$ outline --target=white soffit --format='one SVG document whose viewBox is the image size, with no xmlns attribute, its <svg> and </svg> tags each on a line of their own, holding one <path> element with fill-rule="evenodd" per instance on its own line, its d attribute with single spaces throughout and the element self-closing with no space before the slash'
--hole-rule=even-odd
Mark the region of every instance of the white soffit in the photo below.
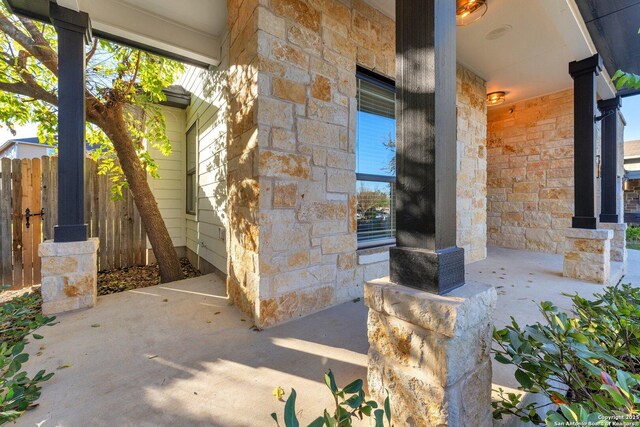
<svg viewBox="0 0 640 427">
<path fill-rule="evenodd" d="M 488 91 L 506 91 L 508 104 L 572 87 L 572 80 L 568 72 L 568 63 L 591 56 L 596 52 L 585 25 L 573 0 L 488 0 L 488 13 L 478 21 L 465 27 L 457 27 L 457 58 L 459 63 L 470 69 L 488 82 Z M 606 99 L 614 96 L 613 86 L 606 72 L 598 79 L 598 92 L 600 97 Z M 365 0 L 388 16 L 395 18 L 395 0 Z M 491 32 L 504 26 L 511 26 L 501 37 L 491 40 L 485 37 Z"/>
<path fill-rule="evenodd" d="M 189 58 L 199 62 L 218 65 L 220 61 L 220 46 L 226 28 L 227 12 L 226 0 L 58 0 L 58 5 L 86 12 L 90 15 L 93 28 L 117 37 Z"/>
</svg>

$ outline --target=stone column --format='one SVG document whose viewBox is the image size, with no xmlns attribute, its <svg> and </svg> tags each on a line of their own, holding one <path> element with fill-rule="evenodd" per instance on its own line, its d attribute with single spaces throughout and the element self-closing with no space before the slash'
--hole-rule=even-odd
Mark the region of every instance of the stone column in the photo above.
<svg viewBox="0 0 640 427">
<path fill-rule="evenodd" d="M 611 262 L 619 262 L 626 263 L 627 259 L 626 238 L 627 223 L 600 223 L 600 229 L 609 230 L 613 230 L 613 236 L 611 241 L 610 258 Z"/>
<path fill-rule="evenodd" d="M 97 252 L 99 245 L 99 239 L 92 238 L 86 241 L 61 243 L 50 241 L 46 241 L 40 244 L 38 251 L 42 261 L 42 280 L 43 314 L 48 315 L 79 309 L 92 307 L 96 304 L 97 296 Z"/>
<path fill-rule="evenodd" d="M 490 355 L 492 332 L 491 315 L 495 307 L 497 297 L 495 289 L 488 285 L 468 284 L 442 296 L 390 283 L 386 278 L 365 284 L 365 303 L 369 308 L 368 327 L 369 347 L 368 386 L 371 397 L 382 403 L 388 390 L 394 424 L 400 426 L 492 426 L 491 394 L 492 374 Z"/>
<path fill-rule="evenodd" d="M 598 229 L 594 230 L 590 229 L 579 229 L 574 228 L 566 230 L 566 236 L 563 271 L 563 276 L 604 284 L 609 282 L 611 271 L 610 257 L 611 245 L 611 240 L 615 234 L 612 230 Z"/>
</svg>

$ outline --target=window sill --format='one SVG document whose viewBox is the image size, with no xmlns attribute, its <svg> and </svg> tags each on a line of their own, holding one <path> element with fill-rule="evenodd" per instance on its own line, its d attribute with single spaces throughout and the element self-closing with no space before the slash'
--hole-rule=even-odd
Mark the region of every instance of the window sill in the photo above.
<svg viewBox="0 0 640 427">
<path fill-rule="evenodd" d="M 376 246 L 364 248 L 359 248 L 356 252 L 358 259 L 358 265 L 365 265 L 389 261 L 389 248 L 395 247 L 395 242 L 391 243 L 384 244 L 384 242 L 377 242 L 380 244 Z"/>
<path fill-rule="evenodd" d="M 359 242 L 357 249 L 358 252 L 376 249 L 384 250 L 389 248 L 395 246 L 397 240 L 393 239 L 382 239 L 378 240 L 368 241 L 363 242 Z"/>
</svg>

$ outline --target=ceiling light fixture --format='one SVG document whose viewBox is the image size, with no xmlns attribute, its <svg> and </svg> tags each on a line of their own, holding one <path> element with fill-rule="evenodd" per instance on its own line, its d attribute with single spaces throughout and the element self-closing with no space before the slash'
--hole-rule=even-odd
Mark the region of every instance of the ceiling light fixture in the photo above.
<svg viewBox="0 0 640 427">
<path fill-rule="evenodd" d="M 466 26 L 478 20 L 486 14 L 488 8 L 486 0 L 457 0 L 456 5 L 456 16 L 457 26 Z"/>
<path fill-rule="evenodd" d="M 497 92 L 492 92 L 488 94 L 487 95 L 487 102 L 488 106 L 496 106 L 501 104 L 505 102 L 506 96 L 506 92 L 502 91 L 495 91 Z"/>
</svg>

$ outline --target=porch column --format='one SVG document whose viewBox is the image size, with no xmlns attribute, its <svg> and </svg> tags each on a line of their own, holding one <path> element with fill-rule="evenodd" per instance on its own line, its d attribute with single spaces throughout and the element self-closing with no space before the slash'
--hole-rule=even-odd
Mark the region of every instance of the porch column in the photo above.
<svg viewBox="0 0 640 427">
<path fill-rule="evenodd" d="M 603 67 L 602 59 L 599 54 L 580 61 L 574 61 L 569 64 L 569 72 L 574 80 L 574 160 L 575 212 L 572 222 L 572 228 L 589 229 L 596 229 L 597 222 L 595 214 L 596 210 L 595 194 L 596 164 L 596 131 L 595 127 L 596 105 L 596 79 Z"/>
<path fill-rule="evenodd" d="M 396 173 L 397 247 L 390 249 L 390 276 L 365 283 L 365 302 L 369 309 L 368 320 L 368 386 L 372 397 L 381 402 L 389 395 L 395 425 L 491 426 L 491 364 L 490 355 L 492 323 L 491 316 L 498 295 L 492 286 L 470 283 L 464 286 L 464 251 L 456 246 L 456 73 L 456 2 L 449 0 L 396 0 L 397 74 L 397 134 Z"/>
<path fill-rule="evenodd" d="M 42 242 L 38 250 L 42 260 L 42 312 L 48 315 L 95 306 L 97 298 L 97 253 L 99 242 L 97 238 L 87 239 L 87 227 L 84 216 L 85 107 L 85 44 L 91 38 L 89 15 L 50 3 L 49 17 L 58 34 L 58 153 L 59 157 L 58 170 L 58 223 L 54 229 L 54 240 Z"/>
<path fill-rule="evenodd" d="M 85 151 L 85 45 L 91 37 L 89 16 L 83 12 L 78 12 L 52 4 L 50 12 L 52 22 L 58 34 L 58 153 L 59 157 L 58 174 L 58 222 L 54 230 L 54 242 L 74 242 L 87 240 L 87 227 L 84 216 L 84 173 Z"/>
<path fill-rule="evenodd" d="M 601 148 L 602 161 L 601 174 L 601 199 L 600 228 L 613 230 L 610 253 L 611 261 L 624 263 L 622 267 L 624 273 L 627 258 L 626 239 L 627 224 L 624 223 L 622 209 L 620 205 L 622 188 L 620 176 L 620 165 L 623 161 L 620 144 L 623 144 L 624 136 L 623 132 L 624 122 L 619 113 L 621 105 L 621 97 L 616 97 L 611 99 L 598 101 L 598 108 L 602 117 Z"/>
<path fill-rule="evenodd" d="M 620 215 L 618 211 L 618 194 L 620 190 L 618 187 L 618 134 L 619 110 L 621 106 L 621 100 L 619 96 L 611 99 L 599 101 L 597 105 L 602 117 L 602 133 L 601 154 L 602 158 L 601 169 L 601 205 L 600 222 L 605 223 L 618 223 L 620 219 Z"/>
<path fill-rule="evenodd" d="M 569 72 L 574 80 L 574 164 L 575 212 L 572 222 L 572 228 L 567 230 L 564 251 L 563 276 L 604 284 L 609 283 L 611 279 L 611 262 L 610 253 L 613 230 L 597 229 L 595 188 L 596 172 L 596 78 L 603 67 L 601 56 L 596 54 L 581 61 L 574 61 L 569 64 Z"/>
<path fill-rule="evenodd" d="M 431 0 L 405 0 L 396 2 L 396 27 L 397 99 L 396 103 L 397 137 L 396 170 L 397 174 L 396 195 L 397 235 L 395 248 L 390 249 L 390 280 L 394 283 L 442 295 L 464 284 L 464 251 L 456 246 L 456 148 L 456 41 L 455 2 Z"/>
</svg>

